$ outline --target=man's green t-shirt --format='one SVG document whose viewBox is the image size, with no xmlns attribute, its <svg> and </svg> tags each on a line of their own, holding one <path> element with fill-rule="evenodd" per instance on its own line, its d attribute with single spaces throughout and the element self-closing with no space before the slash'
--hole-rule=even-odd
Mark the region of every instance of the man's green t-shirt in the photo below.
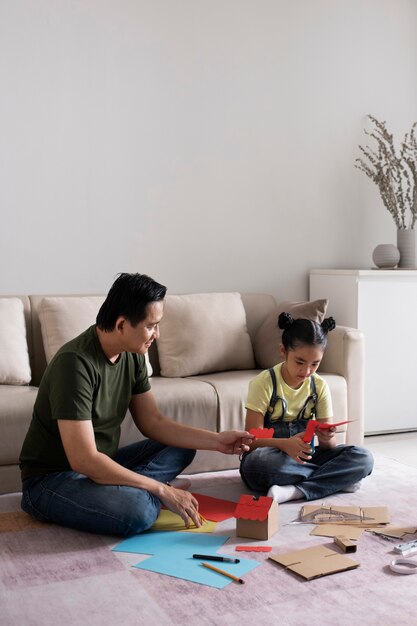
<svg viewBox="0 0 417 626">
<path fill-rule="evenodd" d="M 92 420 L 97 450 L 113 458 L 118 450 L 121 424 L 126 414 L 132 395 L 147 392 L 150 388 L 144 355 L 123 352 L 115 363 L 109 361 L 103 351 L 97 336 L 95 324 L 83 333 L 63 346 L 52 359 L 45 372 L 40 385 L 34 407 L 32 420 L 21 451 L 20 464 L 23 480 L 32 476 L 71 469 L 60 438 L 57 420 Z"/>
</svg>

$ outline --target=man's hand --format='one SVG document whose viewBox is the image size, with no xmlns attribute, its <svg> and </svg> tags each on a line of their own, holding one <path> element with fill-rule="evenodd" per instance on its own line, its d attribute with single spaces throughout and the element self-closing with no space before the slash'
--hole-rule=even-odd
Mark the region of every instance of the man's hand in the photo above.
<svg viewBox="0 0 417 626">
<path fill-rule="evenodd" d="M 218 434 L 217 451 L 227 454 L 240 454 L 249 451 L 249 445 L 254 440 L 254 436 L 246 431 L 224 431 Z"/>
<path fill-rule="evenodd" d="M 306 432 L 301 432 L 289 438 L 280 439 L 280 449 L 293 459 L 299 464 L 303 464 L 311 459 L 312 448 L 310 444 L 303 441 L 303 438 Z"/>
<path fill-rule="evenodd" d="M 163 504 L 163 505 L 173 512 L 181 516 L 184 521 L 186 528 L 190 528 L 190 519 L 194 523 L 196 527 L 201 527 L 202 523 L 200 515 L 198 512 L 198 502 L 190 492 L 179 489 L 177 489 L 168 485 L 163 485 L 162 493 L 157 495 Z"/>
</svg>

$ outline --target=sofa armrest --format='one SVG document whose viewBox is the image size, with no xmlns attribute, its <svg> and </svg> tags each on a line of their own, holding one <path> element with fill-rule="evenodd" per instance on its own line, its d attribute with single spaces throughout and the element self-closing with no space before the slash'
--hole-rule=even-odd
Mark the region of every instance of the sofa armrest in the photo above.
<svg viewBox="0 0 417 626">
<path fill-rule="evenodd" d="M 347 386 L 347 409 L 348 419 L 355 420 L 347 425 L 346 438 L 346 445 L 362 445 L 364 438 L 364 337 L 361 331 L 349 327 L 337 326 L 333 331 L 329 333 L 327 347 L 320 367 L 321 371 L 340 375 L 345 378 Z"/>
</svg>

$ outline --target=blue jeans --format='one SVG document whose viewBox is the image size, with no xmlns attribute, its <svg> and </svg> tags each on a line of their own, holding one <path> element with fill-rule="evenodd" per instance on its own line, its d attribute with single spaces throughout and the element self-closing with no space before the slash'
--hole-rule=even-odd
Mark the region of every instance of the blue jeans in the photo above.
<svg viewBox="0 0 417 626">
<path fill-rule="evenodd" d="M 303 464 L 298 463 L 285 453 L 273 447 L 258 448 L 244 455 L 240 467 L 240 473 L 244 482 L 251 490 L 266 493 L 272 485 L 295 485 L 304 495 L 307 500 L 312 500 L 322 498 L 342 490 L 361 480 L 372 472 L 373 466 L 373 456 L 367 449 L 357 446 L 339 445 L 334 448 L 324 449 L 316 448 L 310 461 Z M 305 430 L 305 422 L 280 422 L 278 429 L 280 438 L 290 437 L 299 432 Z"/>
<path fill-rule="evenodd" d="M 29 478 L 23 482 L 21 508 L 40 521 L 51 522 L 88 532 L 113 535 L 132 536 L 148 529 L 152 526 L 159 514 L 161 506 L 160 500 L 144 489 L 126 486 L 106 485 L 96 483 L 84 475 L 73 471 L 63 471 Z M 195 450 L 170 447 L 151 440 L 145 440 L 120 449 L 114 460 L 121 465 L 137 473 L 164 483 L 171 481 L 190 464 L 196 454 Z"/>
</svg>

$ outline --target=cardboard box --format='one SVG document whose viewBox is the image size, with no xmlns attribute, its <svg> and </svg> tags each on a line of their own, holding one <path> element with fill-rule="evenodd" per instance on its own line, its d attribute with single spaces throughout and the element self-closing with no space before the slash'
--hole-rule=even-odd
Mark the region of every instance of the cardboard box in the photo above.
<svg viewBox="0 0 417 626">
<path fill-rule="evenodd" d="M 322 545 L 305 549 L 297 550 L 282 554 L 274 554 L 269 556 L 270 559 L 307 580 L 311 580 L 320 577 L 352 569 L 358 567 L 360 564 L 349 557 L 340 554 Z"/>
<path fill-rule="evenodd" d="M 334 539 L 334 543 L 345 552 L 348 553 L 352 553 L 357 551 L 357 544 L 349 539 L 348 537 L 344 536 L 335 536 Z"/>
<path fill-rule="evenodd" d="M 257 497 L 250 495 L 242 495 L 237 506 L 235 511 L 236 523 L 236 536 L 241 537 L 250 538 L 260 540 L 267 540 L 277 532 L 279 525 L 279 512 L 278 505 L 272 498 L 264 496 Z"/>
<path fill-rule="evenodd" d="M 305 505 L 300 509 L 300 522 L 319 524 L 339 524 L 358 525 L 364 527 L 380 526 L 389 523 L 389 511 L 387 507 L 369 507 L 347 506 L 338 506 L 321 504 L 323 505 Z"/>
</svg>

